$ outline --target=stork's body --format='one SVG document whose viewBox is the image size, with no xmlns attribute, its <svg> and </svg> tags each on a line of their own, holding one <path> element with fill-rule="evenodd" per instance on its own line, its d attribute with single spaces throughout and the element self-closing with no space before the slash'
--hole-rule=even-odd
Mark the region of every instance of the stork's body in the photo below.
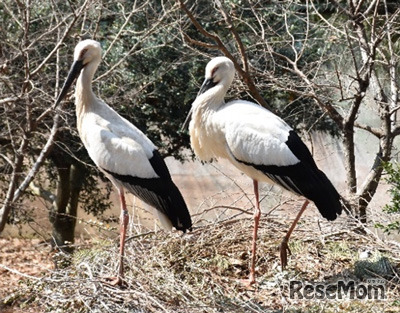
<svg viewBox="0 0 400 313">
<path fill-rule="evenodd" d="M 154 145 L 141 131 L 106 104 L 95 96 L 92 90 L 92 79 L 101 59 L 101 48 L 98 42 L 91 40 L 86 40 L 79 43 L 75 48 L 74 63 L 56 103 L 58 105 L 67 92 L 73 81 L 77 77 L 75 100 L 78 132 L 84 145 L 93 161 L 104 174 L 111 180 L 118 190 L 121 204 L 121 226 L 119 275 L 114 283 L 120 283 L 123 276 L 123 260 L 126 231 L 129 218 L 124 195 L 124 188 L 156 209 L 163 226 L 168 229 L 174 228 L 184 231 L 192 228 L 191 219 L 183 197 L 173 182 L 167 167 Z"/>
<path fill-rule="evenodd" d="M 254 103 L 242 100 L 237 100 L 225 103 L 224 97 L 233 79 L 235 71 L 233 64 L 227 57 L 217 57 L 209 62 L 206 68 L 206 78 L 198 95 L 192 106 L 192 118 L 189 126 L 191 145 L 196 155 L 203 161 L 209 161 L 214 158 L 224 158 L 230 161 L 233 165 L 253 179 L 256 199 L 255 212 L 255 221 L 249 283 L 255 283 L 255 262 L 257 231 L 260 214 L 258 191 L 258 181 L 278 184 L 285 189 L 302 196 L 314 202 L 322 215 L 329 220 L 334 220 L 341 211 L 340 196 L 324 173 L 318 169 L 308 149 L 295 132 L 283 120 L 266 109 Z M 287 242 L 292 231 L 300 216 L 306 208 L 308 201 L 306 201 L 284 240 L 281 246 L 281 258 L 282 266 L 286 266 L 286 256 Z"/>
</svg>

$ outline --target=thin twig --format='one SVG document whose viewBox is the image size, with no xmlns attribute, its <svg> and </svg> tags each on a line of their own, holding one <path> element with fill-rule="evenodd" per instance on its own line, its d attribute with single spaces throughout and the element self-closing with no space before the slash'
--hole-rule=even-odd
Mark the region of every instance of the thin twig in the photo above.
<svg viewBox="0 0 400 313">
<path fill-rule="evenodd" d="M 17 270 L 11 268 L 5 265 L 1 264 L 0 263 L 0 267 L 8 271 L 23 277 L 35 280 L 37 281 L 41 279 L 40 278 L 23 273 Z"/>
</svg>

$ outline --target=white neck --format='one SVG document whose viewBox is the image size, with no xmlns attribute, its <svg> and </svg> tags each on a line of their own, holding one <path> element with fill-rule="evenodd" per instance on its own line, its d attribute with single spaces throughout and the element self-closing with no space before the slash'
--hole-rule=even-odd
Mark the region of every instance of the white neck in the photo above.
<svg viewBox="0 0 400 313">
<path fill-rule="evenodd" d="M 82 134 L 82 128 L 81 130 L 82 121 L 84 117 L 86 112 L 93 110 L 94 106 L 98 103 L 97 99 L 92 89 L 92 81 L 95 73 L 98 66 L 99 62 L 93 62 L 86 65 L 82 70 L 77 80 L 75 92 L 75 101 L 77 121 L 77 126 L 79 134 Z"/>
<path fill-rule="evenodd" d="M 224 104 L 224 100 L 226 93 L 227 89 L 224 85 L 220 84 L 219 84 L 202 94 L 198 96 L 195 100 L 193 104 L 193 107 L 194 111 L 199 111 L 200 114 L 203 114 L 200 112 L 209 111 L 217 111 L 220 106 Z"/>
<path fill-rule="evenodd" d="M 84 67 L 81 72 L 77 80 L 75 94 L 75 101 L 77 113 L 78 117 L 83 111 L 87 111 L 92 105 L 96 103 L 96 97 L 93 92 L 92 87 L 92 82 L 93 78 L 98 66 L 99 62 L 91 62 Z"/>
</svg>

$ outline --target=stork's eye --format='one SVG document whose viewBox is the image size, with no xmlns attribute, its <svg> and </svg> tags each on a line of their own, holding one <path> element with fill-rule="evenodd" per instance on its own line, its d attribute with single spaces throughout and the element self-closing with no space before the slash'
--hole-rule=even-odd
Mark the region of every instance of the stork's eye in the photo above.
<svg viewBox="0 0 400 313">
<path fill-rule="evenodd" d="M 213 68 L 211 75 L 213 78 L 215 74 L 219 67 L 214 67 L 216 68 Z"/>
<path fill-rule="evenodd" d="M 79 58 L 81 61 L 84 57 L 84 56 L 88 50 L 89 49 L 84 49 L 80 52 Z"/>
</svg>

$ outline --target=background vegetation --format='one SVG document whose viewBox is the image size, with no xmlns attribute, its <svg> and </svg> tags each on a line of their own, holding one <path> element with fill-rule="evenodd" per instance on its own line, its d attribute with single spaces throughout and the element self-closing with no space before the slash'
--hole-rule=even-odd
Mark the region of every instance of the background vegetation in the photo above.
<svg viewBox="0 0 400 313">
<path fill-rule="evenodd" d="M 171 155 L 182 161 L 187 158 L 188 134 L 180 128 L 202 81 L 205 63 L 213 56 L 224 54 L 234 61 L 238 74 L 228 96 L 253 100 L 272 110 L 287 121 L 308 140 L 312 132 L 323 131 L 339 139 L 346 169 L 346 191 L 343 195 L 351 215 L 364 224 L 368 224 L 369 206 L 385 173 L 383 165 L 398 158 L 400 127 L 398 120 L 399 102 L 399 77 L 398 70 L 400 47 L 399 9 L 396 1 L 381 0 L 367 1 L 244 1 L 240 0 L 186 1 L 110 1 L 106 0 L 56 1 L 4 1 L 0 6 L 0 232 L 9 223 L 31 222 L 31 208 L 23 204 L 25 200 L 40 197 L 47 202 L 52 229 L 52 244 L 71 252 L 78 205 L 88 212 L 100 214 L 108 208 L 111 188 L 90 161 L 76 133 L 73 98 L 68 98 L 61 112 L 50 109 L 71 64 L 74 47 L 79 40 L 89 37 L 100 41 L 104 50 L 103 58 L 94 83 L 95 93 L 145 132 L 165 156 Z M 361 132 L 374 137 L 375 160 L 367 165 L 370 169 L 368 175 L 360 175 L 356 158 L 357 136 Z M 398 212 L 398 167 L 387 165 L 386 170 L 392 187 L 393 203 L 385 207 Z M 398 222 L 390 223 L 390 230 L 398 231 Z"/>
</svg>

